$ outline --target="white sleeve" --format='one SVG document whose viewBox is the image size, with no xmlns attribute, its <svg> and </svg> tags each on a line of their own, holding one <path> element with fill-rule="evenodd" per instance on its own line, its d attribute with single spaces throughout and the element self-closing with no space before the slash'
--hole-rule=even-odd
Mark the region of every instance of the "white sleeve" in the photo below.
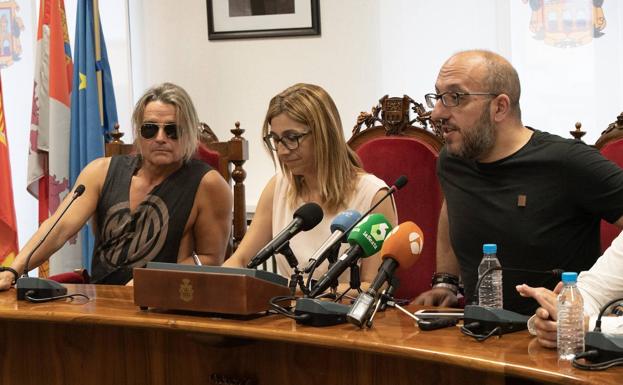
<svg viewBox="0 0 623 385">
<path fill-rule="evenodd" d="M 623 317 L 619 316 L 620 317 L 607 316 L 609 317 L 601 317 L 601 332 L 609 334 L 623 334 Z M 595 326 L 597 316 L 595 315 L 590 317 L 588 331 L 592 331 Z"/>
<path fill-rule="evenodd" d="M 581 273 L 578 278 L 578 287 L 582 294 L 584 302 L 585 313 L 589 315 L 595 315 L 599 313 L 601 307 L 611 300 L 619 297 L 623 297 L 623 233 L 622 233 L 614 239 L 611 245 L 589 270 Z"/>
</svg>

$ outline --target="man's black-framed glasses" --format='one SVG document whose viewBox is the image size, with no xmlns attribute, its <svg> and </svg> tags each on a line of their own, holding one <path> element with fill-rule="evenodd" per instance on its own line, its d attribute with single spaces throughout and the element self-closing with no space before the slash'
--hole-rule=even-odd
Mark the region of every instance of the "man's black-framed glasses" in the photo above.
<svg viewBox="0 0 623 385">
<path fill-rule="evenodd" d="M 160 128 L 161 124 L 150 122 L 146 122 L 141 125 L 140 132 L 141 136 L 145 139 L 153 139 L 157 134 Z M 174 140 L 178 139 L 178 133 L 177 124 L 173 123 L 166 123 L 162 125 L 162 126 L 166 136 L 171 139 Z"/>
<path fill-rule="evenodd" d="M 300 140 L 310 133 L 309 131 L 302 133 L 288 133 L 281 137 L 272 132 L 268 133 L 263 139 L 267 146 L 273 151 L 277 151 L 277 146 L 280 142 L 286 149 L 290 150 L 294 150 L 298 148 L 300 144 Z"/>
<path fill-rule="evenodd" d="M 491 96 L 495 97 L 499 96 L 499 94 L 484 92 L 463 92 L 450 91 L 439 94 L 429 93 L 425 95 L 425 99 L 426 103 L 429 108 L 434 108 L 438 101 L 441 100 L 444 106 L 449 107 L 454 107 L 459 105 L 462 97 L 475 95 L 476 96 Z"/>
</svg>

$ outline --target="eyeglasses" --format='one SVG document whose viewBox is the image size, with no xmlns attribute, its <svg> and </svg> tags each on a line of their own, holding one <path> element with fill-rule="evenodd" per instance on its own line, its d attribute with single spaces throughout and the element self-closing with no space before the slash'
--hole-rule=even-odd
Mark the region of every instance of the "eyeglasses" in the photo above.
<svg viewBox="0 0 623 385">
<path fill-rule="evenodd" d="M 280 138 L 280 137 L 275 134 L 271 132 L 262 138 L 269 148 L 274 151 L 277 151 L 277 144 L 280 143 L 288 150 L 294 150 L 299 147 L 301 138 L 302 138 L 309 134 L 309 131 L 304 133 L 289 133 Z"/>
<path fill-rule="evenodd" d="M 174 140 L 178 139 L 178 135 L 177 124 L 173 123 L 166 123 L 161 125 L 156 123 L 143 123 L 140 129 L 141 136 L 145 139 L 151 139 L 155 137 L 159 131 L 160 127 L 162 127 L 167 137 Z"/>
<path fill-rule="evenodd" d="M 458 106 L 462 97 L 467 96 L 491 96 L 496 97 L 500 94 L 481 92 L 452 92 L 448 91 L 441 94 L 429 93 L 425 95 L 425 99 L 426 103 L 429 108 L 434 108 L 440 98 L 444 106 L 449 107 L 453 107 Z"/>
</svg>

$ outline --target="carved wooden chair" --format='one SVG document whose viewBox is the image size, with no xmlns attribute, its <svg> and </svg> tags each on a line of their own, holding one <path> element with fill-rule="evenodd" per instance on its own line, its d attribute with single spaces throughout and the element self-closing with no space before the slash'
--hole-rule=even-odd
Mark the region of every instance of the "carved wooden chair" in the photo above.
<svg viewBox="0 0 623 385">
<path fill-rule="evenodd" d="M 623 168 L 623 112 L 618 115 L 616 121 L 610 124 L 601 134 L 600 138 L 596 141 L 595 146 L 605 157 L 616 163 L 619 167 Z M 601 249 L 602 253 L 609 247 L 613 240 L 622 231 L 618 227 L 602 220 L 600 229 L 601 245 Z"/>
<path fill-rule="evenodd" d="M 371 113 L 362 112 L 357 119 L 357 123 L 353 129 L 353 134 L 348 143 L 356 152 L 360 158 L 364 169 L 385 181 L 388 185 L 392 185 L 400 175 L 406 175 L 409 181 L 406 186 L 395 194 L 399 223 L 411 220 L 423 229 L 425 238 L 424 247 L 420 258 L 410 269 L 398 273 L 400 285 L 395 295 L 400 298 L 413 298 L 430 288 L 430 280 L 436 268 L 436 242 L 438 218 L 443 198 L 436 174 L 436 163 L 443 141 L 441 134 L 433 127 L 429 131 L 430 113 L 425 110 L 422 104 L 416 102 L 408 96 L 390 98 L 386 94 L 372 109 Z M 410 111 L 416 112 L 415 118 L 410 119 Z"/>
<path fill-rule="evenodd" d="M 616 121 L 610 124 L 601 134 L 594 146 L 597 149 L 607 158 L 616 163 L 619 167 L 623 168 L 623 112 L 617 116 Z M 603 220 L 600 225 L 600 241 L 602 254 L 610 245 L 614 239 L 622 231 L 618 227 Z M 584 136 L 586 132 L 581 130 L 582 124 L 578 121 L 575 125 L 575 130 L 569 132 L 576 139 L 580 140 Z"/>
<path fill-rule="evenodd" d="M 240 128 L 240 123 L 235 121 L 235 128 L 230 130 L 234 136 L 226 142 L 220 142 L 217 137 L 207 124 L 201 122 L 200 143 L 196 154 L 196 158 L 204 160 L 220 173 L 233 189 L 233 223 L 231 244 L 226 256 L 227 258 L 236 249 L 244 236 L 247 228 L 245 188 L 244 182 L 246 175 L 243 165 L 248 159 L 248 142 L 242 135 L 245 130 Z M 136 150 L 132 144 L 126 144 L 121 140 L 122 134 L 117 128 L 111 135 L 114 139 L 106 145 L 106 156 L 132 153 Z"/>
</svg>

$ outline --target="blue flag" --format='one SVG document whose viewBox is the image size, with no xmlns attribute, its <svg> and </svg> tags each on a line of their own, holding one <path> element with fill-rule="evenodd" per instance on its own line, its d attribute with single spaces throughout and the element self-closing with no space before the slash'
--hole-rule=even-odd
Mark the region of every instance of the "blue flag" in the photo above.
<svg viewBox="0 0 623 385">
<path fill-rule="evenodd" d="M 78 0 L 74 56 L 74 65 L 73 88 L 71 96 L 70 160 L 69 170 L 70 186 L 74 185 L 81 170 L 90 162 L 99 157 L 104 156 L 104 145 L 115 125 L 118 122 L 111 73 L 97 7 L 97 0 Z M 83 254 L 83 266 L 90 270 L 94 242 L 94 238 L 88 226 L 81 231 Z"/>
</svg>

